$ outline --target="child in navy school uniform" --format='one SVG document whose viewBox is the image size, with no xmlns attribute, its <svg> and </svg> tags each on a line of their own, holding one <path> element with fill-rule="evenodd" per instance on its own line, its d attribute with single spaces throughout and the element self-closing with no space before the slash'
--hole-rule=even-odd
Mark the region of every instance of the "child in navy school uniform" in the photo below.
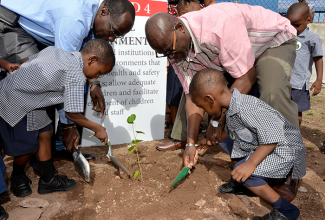
<svg viewBox="0 0 325 220">
<path fill-rule="evenodd" d="M 270 204 L 274 210 L 262 217 L 256 216 L 251 219 L 256 220 L 296 220 L 299 216 L 300 212 L 298 208 L 289 202 L 270 187 L 266 181 L 269 179 L 278 179 L 285 178 L 292 169 L 292 179 L 300 179 L 306 174 L 305 149 L 299 129 L 293 125 L 277 111 L 258 98 L 248 95 L 243 95 L 235 88 L 231 91 L 227 88 L 227 83 L 222 73 L 213 69 L 204 69 L 195 74 L 191 82 L 189 90 L 191 99 L 197 106 L 202 108 L 210 115 L 221 118 L 222 109 L 226 109 L 226 122 L 224 128 L 233 140 L 233 146 L 224 149 L 234 160 L 238 161 L 231 174 L 232 178 L 230 182 L 219 186 L 218 191 L 222 193 L 237 193 L 233 190 L 235 185 L 239 185 L 243 186 Z M 195 147 L 189 146 L 189 150 L 194 158 L 196 150 Z"/>
<path fill-rule="evenodd" d="M 291 25 L 295 27 L 297 31 L 298 38 L 296 52 L 296 58 L 292 73 L 290 82 L 292 86 L 291 97 L 292 99 L 298 106 L 299 125 L 301 125 L 302 119 L 302 112 L 306 111 L 311 109 L 310 102 L 309 83 L 312 72 L 312 66 L 314 62 L 317 74 L 316 81 L 311 85 L 310 91 L 314 90 L 312 95 L 314 96 L 320 93 L 322 85 L 323 73 L 323 58 L 322 43 L 320 37 L 316 34 L 310 31 L 306 24 L 310 23 L 310 14 L 308 5 L 302 2 L 300 3 L 296 3 L 290 6 L 287 13 L 287 18 L 291 21 Z"/>
<path fill-rule="evenodd" d="M 41 173 L 41 178 L 39 179 L 38 194 L 46 194 L 58 191 L 67 191 L 75 188 L 77 184 L 75 180 L 69 179 L 63 175 L 54 175 L 54 169 L 51 157 L 51 138 L 53 130 L 50 120 L 46 112 L 45 107 L 54 105 L 64 103 L 64 109 L 68 118 L 80 126 L 85 127 L 95 132 L 95 136 L 106 144 L 108 139 L 106 131 L 104 127 L 89 120 L 80 114 L 84 109 L 84 87 L 86 80 L 96 78 L 111 71 L 115 64 L 115 57 L 112 48 L 109 43 L 103 40 L 96 39 L 88 42 L 80 52 L 74 52 L 70 53 L 55 47 L 48 47 L 36 54 L 29 57 L 29 60 L 23 64 L 15 71 L 10 74 L 0 82 L 0 139 L 2 143 L 5 154 L 14 156 L 13 169 L 11 176 L 11 190 L 16 197 L 25 197 L 32 193 L 30 186 L 31 181 L 26 175 L 24 170 L 27 162 L 32 154 L 37 152 Z M 78 140 L 75 140 L 74 147 L 78 148 Z M 66 146 L 69 151 L 74 146 Z M 73 126 L 64 128 L 69 129 Z"/>
</svg>

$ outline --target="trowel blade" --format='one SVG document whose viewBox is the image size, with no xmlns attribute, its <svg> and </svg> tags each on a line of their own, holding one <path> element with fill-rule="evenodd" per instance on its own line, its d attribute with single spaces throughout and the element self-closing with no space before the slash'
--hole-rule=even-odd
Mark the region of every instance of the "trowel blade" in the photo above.
<svg viewBox="0 0 325 220">
<path fill-rule="evenodd" d="M 128 175 L 129 175 L 129 173 L 127 169 L 121 164 L 115 156 L 109 156 L 109 159 L 119 167 Z"/>
<path fill-rule="evenodd" d="M 78 151 L 74 151 L 73 154 L 74 164 L 77 170 L 82 177 L 88 182 L 90 181 L 90 167 L 88 162 L 82 154 L 82 153 Z"/>
</svg>

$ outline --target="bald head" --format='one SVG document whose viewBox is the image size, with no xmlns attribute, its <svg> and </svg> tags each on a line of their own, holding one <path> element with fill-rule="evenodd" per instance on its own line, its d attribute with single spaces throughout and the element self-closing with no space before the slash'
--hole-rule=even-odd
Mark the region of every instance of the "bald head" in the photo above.
<svg viewBox="0 0 325 220">
<path fill-rule="evenodd" d="M 164 48 L 165 48 L 171 45 L 173 41 L 173 33 L 175 20 L 173 16 L 169 14 L 160 12 L 162 13 L 157 13 L 153 15 L 148 19 L 146 23 L 145 28 L 146 37 L 150 46 L 155 50 L 158 52 L 164 52 Z"/>
<path fill-rule="evenodd" d="M 288 11 L 287 12 L 287 17 L 293 16 L 294 17 L 300 17 L 306 19 L 310 16 L 309 7 L 306 3 L 302 2 L 298 2 L 300 3 L 295 3 L 289 7 Z"/>
<path fill-rule="evenodd" d="M 215 91 L 221 88 L 225 88 L 227 86 L 227 82 L 223 74 L 216 70 L 215 69 L 207 68 L 196 73 L 193 78 L 190 84 L 189 91 L 191 99 L 193 100 L 193 97 L 200 98 L 205 96 L 208 91 Z"/>
</svg>

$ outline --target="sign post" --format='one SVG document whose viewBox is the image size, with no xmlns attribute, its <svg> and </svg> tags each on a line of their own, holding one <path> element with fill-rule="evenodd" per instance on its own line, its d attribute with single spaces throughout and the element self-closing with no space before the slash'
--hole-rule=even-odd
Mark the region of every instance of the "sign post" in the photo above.
<svg viewBox="0 0 325 220">
<path fill-rule="evenodd" d="M 146 134 L 142 134 L 138 138 L 145 141 L 164 138 L 164 125 L 166 98 L 166 68 L 167 62 L 166 58 L 156 58 L 155 51 L 151 49 L 145 36 L 145 23 L 150 16 L 158 12 L 166 12 L 167 8 L 167 1 L 160 1 L 138 0 L 136 2 L 132 2 L 136 11 L 136 16 L 134 25 L 132 30 L 123 38 L 116 39 L 113 45 L 116 61 L 114 69 L 108 74 L 100 78 L 102 91 L 105 98 L 106 110 L 102 120 L 97 112 L 93 112 L 92 107 L 91 99 L 88 93 L 85 116 L 89 119 L 104 126 L 107 130 L 108 136 L 112 144 L 116 144 L 129 143 L 133 137 L 132 126 L 127 123 L 127 117 L 132 114 L 136 114 L 135 129 L 142 131 Z M 81 146 L 98 146 L 103 144 L 96 138 L 90 139 L 88 136 L 94 133 L 84 127 Z"/>
</svg>

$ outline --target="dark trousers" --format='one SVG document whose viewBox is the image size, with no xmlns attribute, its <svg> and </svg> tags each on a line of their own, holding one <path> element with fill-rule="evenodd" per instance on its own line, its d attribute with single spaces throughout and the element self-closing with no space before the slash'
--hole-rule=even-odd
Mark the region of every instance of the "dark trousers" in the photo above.
<svg viewBox="0 0 325 220">
<path fill-rule="evenodd" d="M 17 24 L 14 28 L 0 21 L 0 56 L 5 60 L 12 63 L 19 63 L 27 58 L 32 55 L 37 53 L 41 50 L 45 48 L 46 46 L 38 42 L 23 29 Z M 55 125 L 55 106 L 51 106 L 46 108 L 48 114 L 50 119 L 52 120 L 52 125 L 54 129 Z M 52 136 L 51 144 L 52 148 L 52 153 L 55 152 L 55 136 Z M 2 71 L 0 74 L 2 78 L 6 76 L 6 72 Z"/>
</svg>

